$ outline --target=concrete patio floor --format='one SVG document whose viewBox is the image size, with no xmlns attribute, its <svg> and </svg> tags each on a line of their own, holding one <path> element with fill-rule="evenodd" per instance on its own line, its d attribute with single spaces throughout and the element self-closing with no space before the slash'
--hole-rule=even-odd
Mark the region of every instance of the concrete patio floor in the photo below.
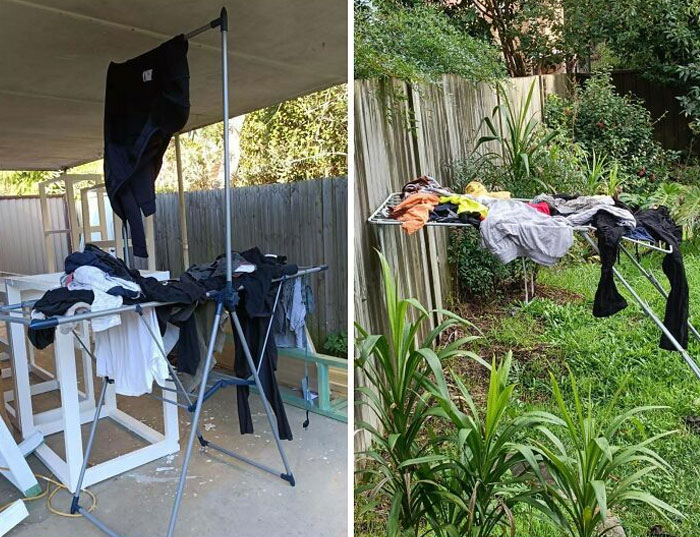
<svg viewBox="0 0 700 537">
<path fill-rule="evenodd" d="M 189 470 L 186 488 L 175 535 L 181 537 L 200 535 L 210 537 L 234 535 L 245 537 L 307 536 L 340 537 L 347 535 L 348 470 L 347 465 L 347 425 L 312 413 L 310 427 L 306 431 L 301 427 L 306 415 L 302 410 L 287 405 L 287 412 L 294 436 L 294 441 L 283 443 L 297 482 L 295 488 L 278 478 L 213 451 L 201 452 L 196 445 Z M 126 537 L 158 537 L 166 533 L 188 432 L 189 414 L 180 409 L 180 453 L 163 458 L 91 487 L 97 498 L 96 515 Z M 205 435 L 215 442 L 275 468 L 283 468 L 259 400 L 255 395 L 250 396 L 255 435 L 239 435 L 235 389 L 223 390 L 205 404 L 202 417 Z M 96 537 L 104 535 L 86 520 L 65 518 L 49 513 L 44 498 L 27 504 L 31 516 L 9 533 L 8 537 Z M 94 452 L 95 463 L 142 446 L 140 439 L 109 420 L 101 420 Z M 119 407 L 152 426 L 161 428 L 161 403 L 147 397 L 119 399 Z M 0 505 L 20 496 L 7 480 L 0 478 Z M 55 497 L 56 508 L 67 509 L 71 498 L 65 490 Z M 35 472 L 47 474 L 47 470 L 33 454 L 27 459 Z M 61 452 L 61 437 L 54 435 L 45 441 Z M 55 395 L 38 396 L 47 404 Z M 83 429 L 84 442 L 89 429 L 86 424 Z"/>
</svg>

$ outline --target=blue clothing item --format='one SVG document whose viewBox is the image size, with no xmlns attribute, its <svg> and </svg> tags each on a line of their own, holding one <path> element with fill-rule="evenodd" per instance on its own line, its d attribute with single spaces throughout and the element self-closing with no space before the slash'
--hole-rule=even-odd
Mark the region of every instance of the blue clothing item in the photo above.
<svg viewBox="0 0 700 537">
<path fill-rule="evenodd" d="M 656 242 L 647 229 L 642 226 L 638 225 L 638 226 L 628 231 L 624 236 L 634 240 L 652 242 Z"/>
<path fill-rule="evenodd" d="M 104 127 L 104 165 L 105 185 L 113 210 L 123 221 L 127 221 L 131 232 L 134 255 L 140 257 L 148 257 L 142 215 L 149 216 L 155 213 L 155 181 L 162 164 L 162 159 L 172 135 L 184 127 L 189 117 L 189 73 L 187 59 L 188 42 L 182 34 L 148 52 L 122 63 L 109 63 L 106 85 Z"/>
</svg>

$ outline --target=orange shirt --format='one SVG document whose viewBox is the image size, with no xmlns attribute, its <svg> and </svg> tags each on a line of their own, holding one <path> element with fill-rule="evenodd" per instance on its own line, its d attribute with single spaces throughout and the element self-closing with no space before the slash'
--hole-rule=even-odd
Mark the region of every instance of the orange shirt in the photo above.
<svg viewBox="0 0 700 537">
<path fill-rule="evenodd" d="M 411 195 L 402 201 L 402 202 L 392 209 L 391 216 L 396 219 L 402 222 L 402 227 L 408 234 L 412 234 L 422 228 L 428 221 L 430 213 L 440 201 L 439 197 L 432 194 L 419 192 Z"/>
</svg>

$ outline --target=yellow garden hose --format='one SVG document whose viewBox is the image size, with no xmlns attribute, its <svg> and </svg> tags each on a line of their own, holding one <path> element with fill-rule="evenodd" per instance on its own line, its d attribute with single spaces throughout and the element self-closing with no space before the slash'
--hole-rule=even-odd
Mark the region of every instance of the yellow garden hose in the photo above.
<svg viewBox="0 0 700 537">
<path fill-rule="evenodd" d="M 31 502 L 46 497 L 47 509 L 52 513 L 59 516 L 70 518 L 78 518 L 83 516 L 77 513 L 73 514 L 56 509 L 53 505 L 53 497 L 62 489 L 68 490 L 66 486 L 59 482 L 49 477 L 39 474 L 34 474 L 34 476 L 47 482 L 47 487 L 40 494 L 22 499 L 25 502 Z M 87 510 L 88 512 L 92 512 L 95 508 L 97 504 L 97 499 L 94 493 L 88 490 L 84 489 L 80 491 L 85 493 L 91 498 L 91 504 Z M 0 506 L 0 514 L 11 505 L 14 504 L 14 500 L 6 504 Z M 9 471 L 9 468 L 0 467 L 0 471 Z M 55 486 L 52 490 L 51 485 Z"/>
</svg>

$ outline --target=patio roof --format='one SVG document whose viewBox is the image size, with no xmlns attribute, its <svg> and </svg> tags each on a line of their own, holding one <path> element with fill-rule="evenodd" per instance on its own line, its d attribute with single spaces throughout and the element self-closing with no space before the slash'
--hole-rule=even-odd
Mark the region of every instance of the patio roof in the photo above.
<svg viewBox="0 0 700 537">
<path fill-rule="evenodd" d="M 0 169 L 13 170 L 60 169 L 101 158 L 103 145 L 102 129 L 104 86 L 108 62 L 126 60 L 150 49 L 174 35 L 190 31 L 217 17 L 223 0 L 124 0 L 109 2 L 90 0 L 0 0 Z M 231 115 L 236 116 L 344 82 L 347 78 L 347 3 L 343 0 L 306 0 L 299 2 L 284 0 L 227 0 L 230 30 L 229 40 Z M 192 38 L 189 49 L 191 113 L 185 131 L 221 121 L 221 97 L 220 32 L 211 31 Z"/>
</svg>

